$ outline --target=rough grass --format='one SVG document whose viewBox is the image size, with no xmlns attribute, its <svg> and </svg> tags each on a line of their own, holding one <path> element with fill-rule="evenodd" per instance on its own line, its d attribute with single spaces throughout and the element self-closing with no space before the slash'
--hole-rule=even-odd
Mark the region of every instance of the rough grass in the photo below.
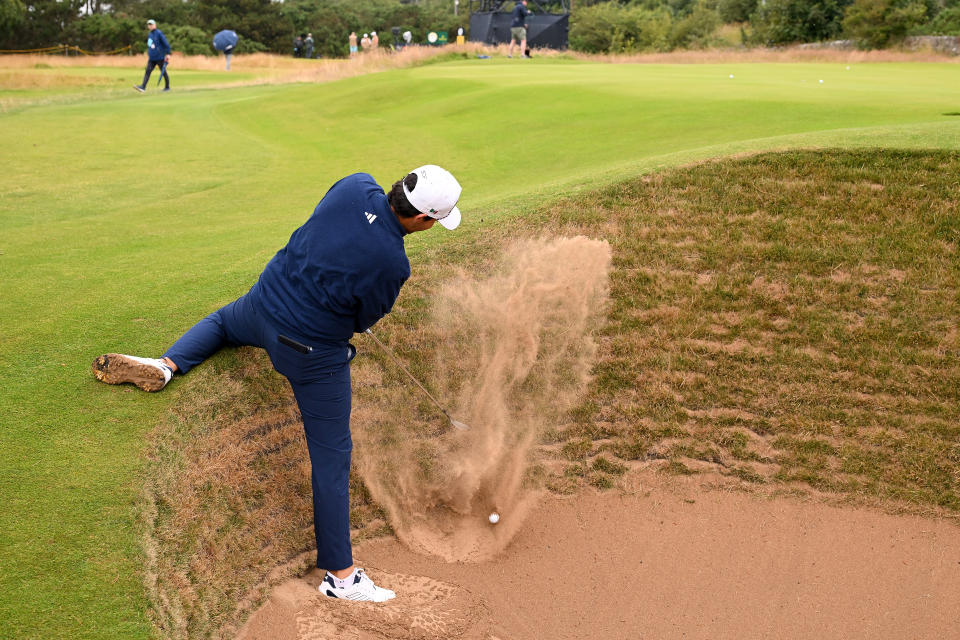
<svg viewBox="0 0 960 640">
<path fill-rule="evenodd" d="M 231 64 L 232 71 L 238 75 L 253 74 L 255 79 L 220 85 L 231 86 L 258 84 L 276 84 L 292 82 L 325 82 L 370 73 L 418 65 L 439 58 L 469 56 L 492 51 L 490 47 L 473 42 L 459 47 L 412 47 L 396 52 L 385 50 L 371 52 L 345 59 L 301 59 L 264 53 L 234 55 Z M 0 55 L 0 69 L 9 70 L 6 75 L 0 75 L 0 88 L 26 88 L 34 86 L 28 83 L 30 77 L 35 77 L 42 87 L 56 87 L 55 83 L 43 78 L 52 76 L 46 71 L 65 69 L 143 67 L 145 56 L 96 56 L 74 57 L 39 55 Z M 223 56 L 187 56 L 173 52 L 170 64 L 171 70 L 222 71 L 225 65 Z M 57 73 L 56 77 L 65 78 L 68 86 L 71 78 Z"/>
<path fill-rule="evenodd" d="M 583 465 L 600 453 L 635 465 L 663 460 L 670 470 L 711 470 L 751 484 L 774 483 L 960 513 L 960 281 L 957 153 L 869 151 L 769 154 L 667 172 L 624 183 L 595 196 L 560 202 L 546 210 L 544 224 L 576 224 L 607 238 L 615 247 L 614 302 L 591 392 L 563 431 L 559 457 Z M 554 476 L 568 480 L 570 465 Z M 575 457 L 566 449 L 576 441 Z"/>
<path fill-rule="evenodd" d="M 602 344 L 588 396 L 560 423 L 544 430 L 528 481 L 558 493 L 611 488 L 629 468 L 652 467 L 669 474 L 725 476 L 727 486 L 819 494 L 956 517 L 960 512 L 960 267 L 960 216 L 956 209 L 960 153 L 872 151 L 774 153 L 713 162 L 640 177 L 597 192 L 553 202 L 536 211 L 463 236 L 455 243 L 424 248 L 413 255 L 414 275 L 394 311 L 378 328 L 378 335 L 392 345 L 415 374 L 436 390 L 430 367 L 439 348 L 427 322 L 431 297 L 454 265 L 479 273 L 491 270 L 508 238 L 577 233 L 606 238 L 614 247 L 613 305 L 605 325 L 596 329 Z M 177 412 L 154 434 L 144 511 L 154 617 L 165 637 L 227 637 L 262 598 L 269 580 L 289 575 L 312 544 L 309 477 L 302 432 L 288 388 L 258 350 L 227 351 L 178 387 Z M 357 477 L 352 479 L 352 522 L 356 539 L 390 532 L 381 512 Z M 379 371 L 376 386 L 355 375 L 356 403 L 380 388 L 406 384 L 392 365 L 358 337 L 362 352 L 356 366 Z M 442 417 L 425 401 L 407 409 L 442 434 Z"/>
<path fill-rule="evenodd" d="M 472 58 L 478 55 L 506 56 L 507 45 L 495 47 L 477 43 L 442 47 L 410 47 L 396 53 L 385 49 L 345 59 L 322 59 L 308 60 L 263 53 L 235 55 L 232 61 L 232 79 L 217 77 L 202 87 L 218 88 L 272 84 L 328 82 L 355 76 L 458 58 Z M 535 56 L 620 64 L 665 64 L 766 63 L 843 63 L 847 64 L 909 62 L 960 62 L 960 58 L 929 51 L 884 50 L 880 51 L 843 51 L 827 49 L 803 49 L 796 47 L 772 49 L 734 47 L 661 53 L 596 55 L 548 50 L 538 50 Z M 102 75 L 67 73 L 63 70 L 81 71 L 86 68 L 142 68 L 143 56 L 96 56 L 74 57 L 32 54 L 28 55 L 0 55 L 0 90 L 53 90 L 66 88 L 110 86 L 112 80 Z M 174 52 L 170 69 L 220 73 L 224 68 L 223 57 L 187 56 Z"/>
<path fill-rule="evenodd" d="M 273 370 L 263 350 L 246 348 L 226 351 L 189 378 L 169 419 L 151 436 L 141 509 L 141 521 L 146 561 L 145 576 L 155 626 L 163 638 L 232 637 L 238 628 L 236 623 L 264 598 L 272 581 L 283 579 L 314 560 L 301 555 L 314 549 L 309 459 L 298 410 L 287 382 Z M 351 514 L 355 540 L 389 532 L 382 515 L 357 477 L 351 477 L 351 496 L 354 504 Z"/>
<path fill-rule="evenodd" d="M 841 63 L 848 64 L 914 62 L 960 63 L 960 58 L 931 50 L 909 50 L 895 49 L 873 50 L 853 50 L 819 49 L 795 47 L 771 48 L 746 48 L 738 46 L 696 50 L 682 50 L 660 53 L 616 54 L 586 54 L 571 52 L 570 56 L 578 59 L 611 63 L 679 64 L 748 63 Z M 739 38 L 739 34 L 733 36 L 725 31 L 722 36 L 726 38 Z"/>
</svg>

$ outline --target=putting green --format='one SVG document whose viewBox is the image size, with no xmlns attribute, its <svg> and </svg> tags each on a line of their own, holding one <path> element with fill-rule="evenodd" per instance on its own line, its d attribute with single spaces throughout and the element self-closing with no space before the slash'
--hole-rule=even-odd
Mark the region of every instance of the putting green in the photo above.
<svg viewBox="0 0 960 640">
<path fill-rule="evenodd" d="M 108 349 L 155 355 L 200 317 L 241 294 L 336 178 L 355 171 L 370 171 L 384 186 L 421 163 L 446 165 L 463 183 L 464 232 L 419 234 L 409 240 L 412 253 L 425 243 L 469 241 L 470 234 L 543 200 L 657 168 L 740 152 L 802 146 L 960 148 L 960 116 L 960 95 L 954 64 L 811 64 L 621 65 L 552 60 L 471 59 L 370 75 L 322 85 L 293 85 L 123 95 L 105 86 L 103 98 L 24 107 L 0 116 L 0 153 L 7 161 L 0 182 L 0 262 L 2 273 L 0 360 L 0 501 L 0 637 L 138 638 L 150 636 L 134 522 L 144 437 L 171 401 L 172 394 L 149 395 L 96 383 L 89 372 L 90 360 Z M 138 81 L 139 67 L 125 72 Z M 123 82 L 112 69 L 108 81 Z"/>
</svg>

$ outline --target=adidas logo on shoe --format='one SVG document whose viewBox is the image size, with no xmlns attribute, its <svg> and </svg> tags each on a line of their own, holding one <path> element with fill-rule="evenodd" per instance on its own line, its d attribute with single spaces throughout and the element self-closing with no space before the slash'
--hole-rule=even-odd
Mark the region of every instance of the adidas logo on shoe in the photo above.
<svg viewBox="0 0 960 640">
<path fill-rule="evenodd" d="M 358 601 L 384 602 L 397 597 L 394 591 L 376 586 L 373 582 L 365 573 L 363 569 L 357 568 L 352 576 L 340 581 L 328 572 L 317 589 L 326 596 L 335 598 Z"/>
</svg>

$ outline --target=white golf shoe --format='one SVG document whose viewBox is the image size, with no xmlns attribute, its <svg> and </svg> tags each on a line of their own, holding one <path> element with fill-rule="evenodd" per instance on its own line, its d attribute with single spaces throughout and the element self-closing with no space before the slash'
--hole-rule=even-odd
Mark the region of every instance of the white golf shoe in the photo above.
<svg viewBox="0 0 960 640">
<path fill-rule="evenodd" d="M 110 353 L 100 356 L 94 360 L 92 367 L 93 373 L 98 380 L 110 384 L 132 383 L 144 391 L 154 392 L 163 389 L 172 377 L 173 372 L 168 365 L 159 359 L 145 358 L 121 354 Z"/>
<path fill-rule="evenodd" d="M 384 602 L 397 597 L 394 591 L 376 586 L 372 580 L 366 575 L 363 569 L 357 568 L 350 584 L 344 587 L 336 587 L 338 580 L 328 572 L 317 589 L 329 597 L 358 601 Z"/>
</svg>

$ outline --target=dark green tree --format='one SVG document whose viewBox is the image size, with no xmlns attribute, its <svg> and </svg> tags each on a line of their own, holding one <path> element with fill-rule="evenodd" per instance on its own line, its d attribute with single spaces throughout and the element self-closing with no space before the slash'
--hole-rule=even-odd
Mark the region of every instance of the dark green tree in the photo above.
<svg viewBox="0 0 960 640">
<path fill-rule="evenodd" d="M 52 46 L 67 41 L 67 32 L 73 22 L 80 18 L 80 10 L 85 4 L 85 0 L 28 0 L 22 4 L 24 9 L 13 33 L 0 44 L 0 48 L 5 49 L 38 48 Z M 9 12 L 15 17 L 17 12 L 16 4 L 12 4 Z"/>
<path fill-rule="evenodd" d="M 939 12 L 933 20 L 928 25 L 923 28 L 923 33 L 931 35 L 943 35 L 960 36 L 960 5 L 946 8 Z"/>
<path fill-rule="evenodd" d="M 832 40 L 838 38 L 843 31 L 843 19 L 845 7 L 850 4 L 850 0 L 766 0 L 751 17 L 750 21 L 754 30 L 752 39 L 760 44 L 775 45 Z"/>
<path fill-rule="evenodd" d="M 21 0 L 0 0 L 0 48 L 11 48 L 15 42 L 13 37 L 22 27 L 25 15 L 25 8 Z"/>
<path fill-rule="evenodd" d="M 848 10 L 843 22 L 844 30 L 851 38 L 856 39 L 862 48 L 882 48 L 903 39 L 911 29 L 926 22 L 927 6 L 916 0 L 856 0 Z"/>
<path fill-rule="evenodd" d="M 718 0 L 717 5 L 717 11 L 721 20 L 725 23 L 739 23 L 746 22 L 757 9 L 758 0 Z"/>
<path fill-rule="evenodd" d="M 145 39 L 145 30 L 140 22 L 131 18 L 120 18 L 107 14 L 96 13 L 86 15 L 82 18 L 73 22 L 66 32 L 67 39 L 73 44 L 89 51 L 108 51 L 127 46 L 133 46 L 135 51 L 142 51 L 146 47 L 139 42 Z"/>
</svg>

